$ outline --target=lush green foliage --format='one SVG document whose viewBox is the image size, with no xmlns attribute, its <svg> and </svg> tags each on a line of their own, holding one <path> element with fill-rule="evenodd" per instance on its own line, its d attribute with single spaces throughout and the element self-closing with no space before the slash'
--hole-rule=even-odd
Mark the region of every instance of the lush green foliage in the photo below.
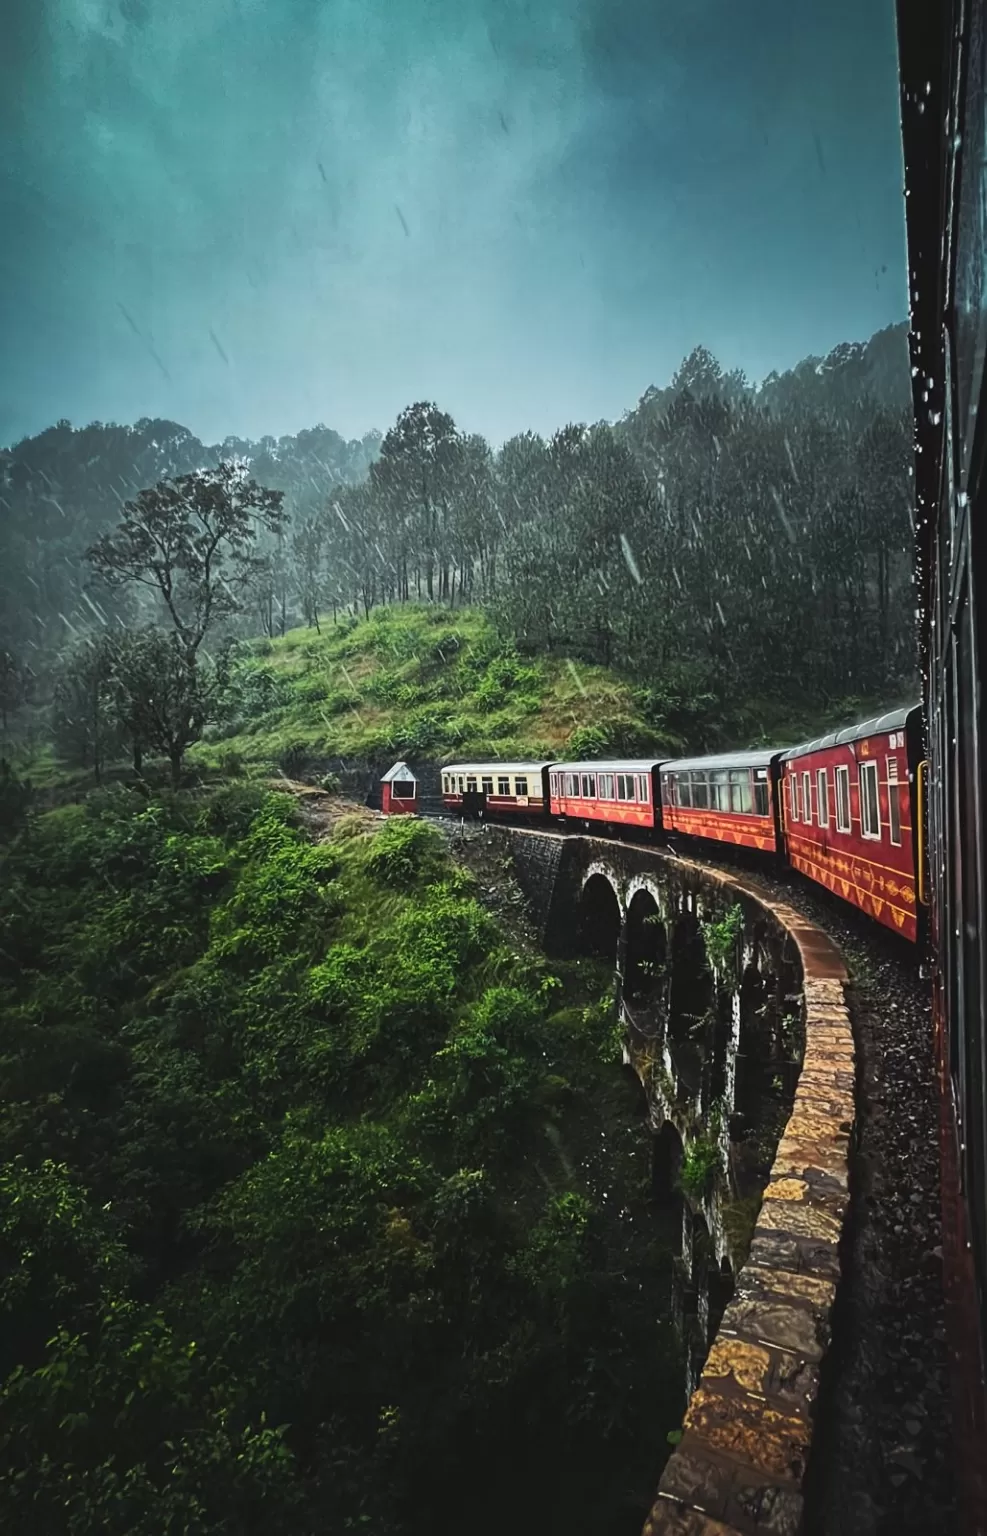
<svg viewBox="0 0 987 1536">
<path fill-rule="evenodd" d="M 554 658 L 524 659 L 500 638 L 482 611 L 413 605 L 375 609 L 370 618 L 326 628 L 321 635 L 297 629 L 278 639 L 243 645 L 234 661 L 224 711 L 194 755 L 197 761 L 218 766 L 223 752 L 234 751 L 243 762 L 276 762 L 290 776 L 329 756 L 396 755 L 435 757 L 482 753 L 505 760 L 512 755 L 596 749 L 647 752 L 682 742 L 685 731 L 708 728 L 702 702 L 695 713 L 685 698 L 658 697 L 607 670 Z"/>
<path fill-rule="evenodd" d="M 681 1409 L 673 1342 L 655 1323 L 668 1273 L 645 1220 L 646 1150 L 623 1098 L 610 1008 L 585 1005 L 585 978 L 551 975 L 544 962 L 507 943 L 429 827 L 409 820 L 370 834 L 351 822 L 330 843 L 310 844 L 294 826 L 289 798 L 233 786 L 196 798 L 113 789 L 23 823 L 3 850 L 0 890 L 0 1304 L 3 1311 L 0 1518 L 10 1530 L 80 1533 L 406 1531 L 477 1529 L 620 1531 L 639 1525 L 656 1474 L 655 1451 Z M 613 1487 L 628 1488 L 627 1509 L 616 1509 Z"/>
<path fill-rule="evenodd" d="M 736 958 L 738 942 L 743 930 L 744 924 L 743 909 L 735 903 L 720 920 L 704 921 L 700 924 L 707 955 L 711 964 L 715 968 L 723 969 Z"/>
</svg>

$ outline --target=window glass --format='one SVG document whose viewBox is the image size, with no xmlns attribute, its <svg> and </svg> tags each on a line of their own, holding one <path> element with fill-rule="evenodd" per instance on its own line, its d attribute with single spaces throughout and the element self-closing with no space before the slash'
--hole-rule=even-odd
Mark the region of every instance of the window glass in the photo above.
<svg viewBox="0 0 987 1536">
<path fill-rule="evenodd" d="M 846 766 L 838 766 L 835 771 L 836 793 L 836 809 L 837 829 L 842 832 L 847 833 L 851 831 L 851 821 L 849 771 Z"/>
<path fill-rule="evenodd" d="M 646 804 L 650 803 L 650 797 L 649 780 L 647 775 L 642 775 L 638 777 L 638 798 L 642 803 Z"/>
<path fill-rule="evenodd" d="M 734 813 L 745 814 L 751 814 L 753 810 L 753 799 L 751 789 L 751 778 L 749 769 L 730 770 L 731 809 Z"/>
<path fill-rule="evenodd" d="M 596 776 L 591 774 L 583 774 L 581 781 L 581 789 L 582 797 L 592 799 L 596 797 Z"/>
<path fill-rule="evenodd" d="M 511 791 L 510 786 L 510 777 L 500 776 L 497 782 L 497 791 L 499 796 L 510 796 Z"/>
<path fill-rule="evenodd" d="M 691 776 L 692 794 L 692 803 L 695 808 L 708 808 L 708 782 L 705 774 L 701 772 L 693 772 Z"/>
<path fill-rule="evenodd" d="M 464 778 L 461 774 L 458 779 L 458 788 L 460 796 L 464 791 Z"/>
<path fill-rule="evenodd" d="M 566 796 L 570 798 L 575 795 L 574 775 L 570 773 L 565 773 L 565 782 Z"/>
<path fill-rule="evenodd" d="M 413 781 L 407 781 L 395 780 L 393 787 L 393 794 L 396 799 L 409 800 L 413 799 L 415 794 L 415 787 Z"/>
<path fill-rule="evenodd" d="M 754 813 L 759 816 L 767 816 L 769 812 L 769 791 L 766 777 L 757 777 L 754 782 Z"/>
<path fill-rule="evenodd" d="M 493 777 L 483 776 L 481 780 L 481 788 L 483 793 L 488 794 L 493 794 Z"/>
<path fill-rule="evenodd" d="M 802 776 L 803 804 L 803 818 L 806 823 L 811 824 L 812 820 L 811 777 L 809 772 L 804 772 Z"/>
<path fill-rule="evenodd" d="M 797 822 L 799 819 L 799 803 L 798 780 L 797 774 L 794 771 L 790 773 L 789 784 L 790 814 L 792 822 Z"/>
<path fill-rule="evenodd" d="M 725 812 L 730 811 L 730 794 L 728 774 L 726 770 L 716 770 L 711 775 L 710 808 Z"/>
<path fill-rule="evenodd" d="M 680 807 L 691 808 L 692 804 L 691 791 L 691 784 L 689 774 L 685 773 L 679 777 L 677 782 Z"/>
<path fill-rule="evenodd" d="M 820 827 L 827 827 L 829 823 L 828 778 L 826 769 L 822 768 L 817 771 L 817 816 Z"/>
<path fill-rule="evenodd" d="M 475 792 L 477 788 L 477 780 L 475 776 L 470 776 L 468 775 L 466 779 L 466 788 L 467 792 Z"/>
<path fill-rule="evenodd" d="M 600 785 L 599 790 L 600 798 L 611 801 L 615 798 L 614 793 L 614 775 L 610 773 L 600 775 Z"/>
<path fill-rule="evenodd" d="M 878 791 L 878 768 L 876 763 L 871 761 L 860 764 L 859 778 L 861 806 L 861 832 L 864 837 L 876 839 L 880 838 L 880 821 Z"/>
<path fill-rule="evenodd" d="M 890 840 L 893 845 L 901 846 L 901 823 L 900 786 L 898 778 L 898 763 L 896 758 L 887 758 L 889 818 Z"/>
<path fill-rule="evenodd" d="M 528 793 L 528 782 L 527 777 L 521 776 L 515 777 L 515 795 L 526 797 Z"/>
</svg>

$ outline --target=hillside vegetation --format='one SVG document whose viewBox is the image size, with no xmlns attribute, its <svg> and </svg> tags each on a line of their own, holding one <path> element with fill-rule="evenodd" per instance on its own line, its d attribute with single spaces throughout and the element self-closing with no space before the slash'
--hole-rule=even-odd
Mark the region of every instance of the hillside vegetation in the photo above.
<svg viewBox="0 0 987 1536">
<path fill-rule="evenodd" d="M 298 628 L 275 640 L 264 639 L 243 645 L 233 668 L 225 714 L 190 757 L 202 767 L 236 769 L 277 766 L 294 773 L 330 765 L 334 758 L 379 760 L 401 756 L 449 761 L 456 756 L 492 758 L 656 754 L 800 740 L 815 730 L 842 723 L 873 706 L 871 701 L 851 698 L 834 701 L 828 711 L 796 708 L 754 698 L 741 705 L 666 677 L 662 685 L 644 685 L 611 669 L 560 656 L 523 656 L 502 641 L 488 616 L 480 609 L 451 610 L 433 605 L 398 605 L 374 611 L 369 618 L 327 627 L 321 634 Z"/>
<path fill-rule="evenodd" d="M 377 826 L 359 811 L 338 821 L 328 841 L 312 844 L 296 827 L 291 798 L 248 787 L 156 797 L 118 787 L 21 823 L 0 864 L 0 1095 L 0 1293 L 6 1318 L 0 1362 L 0 1520 L 9 1531 L 133 1536 L 184 1533 L 426 1532 L 470 1530 L 624 1532 L 639 1529 L 669 1431 L 681 1410 L 681 1373 L 671 1330 L 655 1321 L 671 1272 L 646 1217 L 647 1147 L 627 1098 L 607 973 L 589 962 L 556 968 L 500 931 L 434 830 L 417 821 Z"/>
</svg>

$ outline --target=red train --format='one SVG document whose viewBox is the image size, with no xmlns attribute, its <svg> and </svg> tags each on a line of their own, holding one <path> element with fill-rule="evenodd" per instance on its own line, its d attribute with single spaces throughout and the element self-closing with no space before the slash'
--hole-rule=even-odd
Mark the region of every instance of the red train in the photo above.
<svg viewBox="0 0 987 1536">
<path fill-rule="evenodd" d="M 987 887 L 987 387 L 985 340 L 987 309 L 987 204 L 984 193 L 987 140 L 987 3 L 983 0 L 896 0 L 905 182 L 912 389 L 915 427 L 916 573 L 928 756 L 927 805 L 933 1013 L 940 1080 L 943 1253 L 949 1349 L 954 1385 L 954 1436 L 958 1445 L 963 1536 L 987 1534 L 987 934 L 983 918 Z"/>
<path fill-rule="evenodd" d="M 768 853 L 914 943 L 920 935 L 919 913 L 924 885 L 921 825 L 921 709 L 915 707 L 895 711 L 796 747 L 746 751 L 675 760 L 453 764 L 443 770 L 443 803 L 449 810 L 472 816 L 502 817 L 602 829 L 607 832 L 716 841 Z"/>
</svg>

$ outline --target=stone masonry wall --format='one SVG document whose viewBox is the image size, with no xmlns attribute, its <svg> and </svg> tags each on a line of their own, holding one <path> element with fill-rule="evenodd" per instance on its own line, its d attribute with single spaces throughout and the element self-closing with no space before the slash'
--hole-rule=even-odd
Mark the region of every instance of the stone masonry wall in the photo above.
<svg viewBox="0 0 987 1536">
<path fill-rule="evenodd" d="M 840 953 L 828 937 L 755 881 L 653 850 L 567 836 L 545 913 L 545 928 L 562 936 L 571 929 L 580 891 L 579 867 L 611 860 L 618 889 L 632 865 L 661 865 L 670 879 L 707 887 L 711 900 L 753 902 L 784 932 L 801 968 L 806 1045 L 793 1110 L 777 1150 L 749 1252 L 686 1413 L 682 1439 L 667 1463 L 643 1536 L 796 1536 L 802 1522 L 802 1485 L 812 1439 L 813 1412 L 840 1273 L 840 1243 L 849 1200 L 848 1167 L 854 1116 L 854 1046 L 845 994 L 847 976 Z M 537 833 L 510 834 L 519 880 L 541 904 L 546 903 L 546 854 Z"/>
</svg>

